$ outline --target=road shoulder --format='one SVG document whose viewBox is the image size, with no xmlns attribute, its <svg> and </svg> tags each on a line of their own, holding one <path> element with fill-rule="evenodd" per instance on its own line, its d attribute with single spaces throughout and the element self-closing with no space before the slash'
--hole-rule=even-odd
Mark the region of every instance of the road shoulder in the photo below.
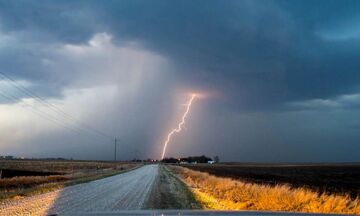
<svg viewBox="0 0 360 216">
<path fill-rule="evenodd" d="M 152 189 L 148 200 L 145 204 L 145 209 L 200 209 L 200 206 L 195 199 L 192 193 L 183 182 L 182 182 L 175 176 L 171 172 L 168 167 L 164 165 L 160 165 L 158 170 L 159 174 L 158 174 Z"/>
</svg>

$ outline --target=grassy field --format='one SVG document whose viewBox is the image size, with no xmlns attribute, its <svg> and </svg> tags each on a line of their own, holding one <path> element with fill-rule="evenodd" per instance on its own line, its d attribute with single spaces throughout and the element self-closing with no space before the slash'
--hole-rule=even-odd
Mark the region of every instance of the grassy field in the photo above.
<svg viewBox="0 0 360 216">
<path fill-rule="evenodd" d="M 132 163 L 117 162 L 99 161 L 87 161 L 65 160 L 0 160 L 0 169 L 9 169 L 24 170 L 35 171 L 48 172 L 52 172 L 73 173 L 71 172 L 82 170 L 82 171 L 98 169 L 104 169 L 117 167 L 120 168 L 124 165 L 128 165 Z"/>
<path fill-rule="evenodd" d="M 304 187 L 292 187 L 282 184 L 271 185 L 267 184 L 249 183 L 243 181 L 211 175 L 205 172 L 201 172 L 178 166 L 171 166 L 171 170 L 185 182 L 192 190 L 195 195 L 197 200 L 207 209 L 225 210 L 255 210 L 278 211 L 318 213 L 335 213 L 360 214 L 360 201 L 358 197 L 354 199 L 347 195 L 331 195 L 323 193 L 318 193 Z"/>
<path fill-rule="evenodd" d="M 353 198 L 360 196 L 360 164 L 304 164 L 300 165 L 270 164 L 265 165 L 259 164 L 230 164 L 202 165 L 198 164 L 196 165 L 185 165 L 185 167 L 195 170 L 209 173 L 219 177 L 228 177 L 233 179 L 251 183 L 270 185 L 286 184 L 293 188 L 303 187 L 310 189 L 315 192 L 322 193 L 344 195 L 349 195 Z"/>
<path fill-rule="evenodd" d="M 89 181 L 113 175 L 141 166 L 141 164 L 132 163 L 91 161 L 61 161 L 39 160 L 0 160 L 0 170 L 15 170 L 56 173 L 55 175 L 43 176 L 20 176 L 0 179 L 0 200 L 11 198 L 19 198 L 25 196 L 46 192 L 61 188 L 70 185 Z"/>
</svg>

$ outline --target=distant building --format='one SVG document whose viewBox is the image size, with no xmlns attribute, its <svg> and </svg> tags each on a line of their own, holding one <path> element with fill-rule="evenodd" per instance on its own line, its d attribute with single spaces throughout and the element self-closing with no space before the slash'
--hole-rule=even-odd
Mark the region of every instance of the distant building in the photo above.
<svg viewBox="0 0 360 216">
<path fill-rule="evenodd" d="M 0 156 L 0 159 L 7 160 L 11 160 L 15 158 L 15 157 L 11 155 L 8 155 L 4 156 Z"/>
<path fill-rule="evenodd" d="M 209 161 L 213 161 L 212 159 L 207 157 L 203 155 L 201 156 L 194 156 L 183 158 L 177 158 L 179 159 L 173 158 L 166 158 L 162 159 L 162 162 L 165 163 L 174 163 L 187 164 L 192 163 L 190 164 L 204 163 L 208 163 Z"/>
</svg>

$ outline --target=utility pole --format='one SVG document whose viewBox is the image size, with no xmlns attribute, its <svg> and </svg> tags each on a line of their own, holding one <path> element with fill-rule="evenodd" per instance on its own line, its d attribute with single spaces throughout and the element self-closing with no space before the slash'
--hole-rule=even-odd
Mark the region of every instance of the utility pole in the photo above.
<svg viewBox="0 0 360 216">
<path fill-rule="evenodd" d="M 116 162 L 117 158 L 117 140 L 115 136 L 115 144 L 114 155 L 114 159 Z"/>
</svg>

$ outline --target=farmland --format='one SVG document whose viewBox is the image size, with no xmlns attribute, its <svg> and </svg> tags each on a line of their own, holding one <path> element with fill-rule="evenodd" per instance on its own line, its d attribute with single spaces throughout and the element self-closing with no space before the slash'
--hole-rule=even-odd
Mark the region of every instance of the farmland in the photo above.
<svg viewBox="0 0 360 216">
<path fill-rule="evenodd" d="M 0 181 L 0 199 L 13 198 L 17 198 L 25 196 L 37 194 L 50 191 L 74 184 L 86 182 L 113 175 L 135 168 L 142 164 L 115 162 L 93 161 L 75 161 L 29 160 L 0 160 L 0 170 L 2 170 L 3 175 Z"/>
<path fill-rule="evenodd" d="M 353 199 L 360 195 L 360 164 L 297 164 L 293 165 L 277 164 L 228 164 L 202 165 L 196 164 L 198 165 L 183 165 L 186 167 L 195 170 L 208 173 L 220 177 L 228 177 L 235 180 L 239 180 L 250 183 L 254 183 L 274 186 L 280 184 L 285 184 L 293 188 L 307 188 L 313 191 L 321 193 L 345 195 L 350 195 Z"/>
<path fill-rule="evenodd" d="M 295 188 L 284 184 L 271 185 L 267 184 L 251 183 L 239 180 L 211 175 L 205 172 L 201 172 L 178 166 L 171 166 L 172 172 L 180 178 L 191 190 L 195 195 L 196 200 L 206 209 L 221 210 L 245 210 L 295 212 L 314 213 L 327 213 L 356 214 L 360 213 L 360 202 L 359 198 L 352 199 L 349 195 L 338 195 L 334 194 L 318 193 L 304 187 L 299 187 Z"/>
<path fill-rule="evenodd" d="M 91 212 L 96 212 L 96 215 L 100 215 L 114 211 L 116 215 L 122 210 L 157 209 L 197 209 L 201 208 L 193 197 L 193 195 L 183 182 L 179 181 L 177 177 L 172 174 L 168 167 L 157 164 L 147 164 L 139 168 L 130 170 L 127 172 L 94 181 L 87 182 L 83 184 L 73 185 L 49 192 L 25 197 L 21 199 L 13 199 L 0 202 L 0 215 L 78 215 L 79 212 L 86 212 L 86 215 Z M 148 211 L 145 215 L 152 215 Z M 128 213 L 120 215 L 129 215 L 129 211 Z"/>
</svg>

